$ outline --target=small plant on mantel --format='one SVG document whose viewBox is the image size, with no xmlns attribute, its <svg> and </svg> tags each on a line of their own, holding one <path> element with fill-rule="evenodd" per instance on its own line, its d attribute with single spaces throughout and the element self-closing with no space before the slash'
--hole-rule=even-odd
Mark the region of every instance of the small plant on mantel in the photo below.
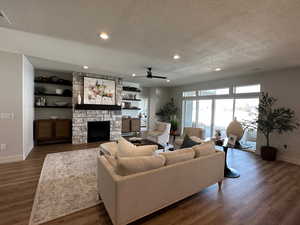
<svg viewBox="0 0 300 225">
<path fill-rule="evenodd" d="M 280 134 L 287 132 L 291 132 L 298 128 L 299 124 L 295 116 L 295 112 L 289 108 L 281 107 L 275 107 L 277 100 L 276 98 L 272 97 L 267 93 L 262 93 L 260 97 L 260 102 L 258 108 L 258 119 L 254 121 L 251 121 L 249 126 L 257 128 L 264 136 L 266 140 L 266 145 L 261 147 L 261 155 L 263 159 L 272 161 L 276 159 L 277 149 L 271 146 L 270 141 L 270 137 L 272 133 L 276 132 Z"/>
</svg>

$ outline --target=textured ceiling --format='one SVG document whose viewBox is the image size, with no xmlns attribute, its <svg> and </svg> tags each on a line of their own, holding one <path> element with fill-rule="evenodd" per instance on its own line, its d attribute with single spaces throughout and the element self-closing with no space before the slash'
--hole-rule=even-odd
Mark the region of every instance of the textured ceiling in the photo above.
<svg viewBox="0 0 300 225">
<path fill-rule="evenodd" d="M 11 24 L 0 21 L 0 26 L 24 32 L 17 32 L 6 29 L 0 29 L 0 48 L 4 50 L 11 50 L 23 53 L 30 56 L 48 59 L 44 60 L 33 58 L 33 63 L 40 67 L 57 67 L 61 68 L 79 70 L 79 65 L 88 64 L 92 72 L 103 72 L 130 78 L 131 73 L 141 74 L 147 66 L 151 65 L 157 73 L 167 75 L 171 80 L 170 84 L 162 83 L 162 81 L 150 82 L 141 82 L 150 85 L 180 85 L 194 82 L 246 74 L 256 71 L 273 70 L 281 68 L 300 66 L 300 31 L 298 27 L 300 19 L 300 0 L 254 0 L 250 1 L 240 0 L 162 0 L 158 1 L 140 0 L 87 0 L 64 0 L 60 1 L 50 0 L 28 0 L 24 1 L 12 0 L 0 0 L 0 10 L 3 10 L 10 20 Z M 111 38 L 106 41 L 100 40 L 96 34 L 101 31 L 109 32 Z M 182 58 L 178 61 L 171 59 L 174 53 L 180 54 Z M 224 70 L 220 72 L 212 71 L 215 67 L 220 67 Z M 10 34 L 18 37 L 10 38 Z"/>
</svg>

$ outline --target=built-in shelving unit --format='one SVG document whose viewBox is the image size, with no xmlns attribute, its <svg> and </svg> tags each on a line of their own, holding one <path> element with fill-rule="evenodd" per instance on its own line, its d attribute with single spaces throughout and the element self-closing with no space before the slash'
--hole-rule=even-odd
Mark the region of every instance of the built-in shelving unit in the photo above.
<svg viewBox="0 0 300 225">
<path fill-rule="evenodd" d="M 56 94 L 44 93 L 40 93 L 42 94 L 35 94 L 35 96 L 48 96 L 59 97 L 72 98 L 72 96 L 67 96 Z"/>
<path fill-rule="evenodd" d="M 50 105 L 52 106 L 35 106 L 35 108 L 66 108 L 70 109 L 73 107 L 69 106 L 54 106 Z"/>
<path fill-rule="evenodd" d="M 142 110 L 139 108 L 122 108 L 122 110 Z"/>
<path fill-rule="evenodd" d="M 141 99 L 132 99 L 124 98 L 121 100 L 126 101 L 141 101 Z"/>
<path fill-rule="evenodd" d="M 59 82 L 50 81 L 36 80 L 35 79 L 35 83 L 46 84 L 58 85 L 67 86 L 72 86 L 72 82 L 70 81 L 65 81 L 61 82 L 57 81 Z"/>
<path fill-rule="evenodd" d="M 141 92 L 141 90 L 137 88 L 133 87 L 125 86 L 123 86 L 123 91 L 134 92 L 139 92 L 137 93 Z"/>
</svg>

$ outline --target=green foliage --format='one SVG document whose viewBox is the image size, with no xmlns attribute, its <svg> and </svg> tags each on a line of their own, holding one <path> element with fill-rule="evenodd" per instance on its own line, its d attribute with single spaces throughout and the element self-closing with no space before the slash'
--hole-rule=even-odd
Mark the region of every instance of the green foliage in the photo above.
<svg viewBox="0 0 300 225">
<path fill-rule="evenodd" d="M 177 112 L 178 114 L 178 109 L 174 102 L 174 101 L 173 97 L 170 102 L 169 102 L 160 109 L 159 112 L 156 113 L 156 115 L 160 116 L 163 121 L 167 122 L 171 122 L 171 118 L 172 119 L 176 118 Z"/>
<path fill-rule="evenodd" d="M 265 136 L 266 140 L 266 145 L 270 147 L 270 134 L 274 132 L 281 134 L 285 132 L 290 132 L 298 128 L 299 124 L 295 116 L 295 112 L 289 108 L 281 107 L 275 108 L 275 103 L 276 105 L 277 99 L 272 97 L 267 93 L 262 93 L 260 99 L 258 110 L 258 119 L 255 121 L 251 121 L 249 127 L 255 127 Z"/>
<path fill-rule="evenodd" d="M 175 118 L 174 118 L 170 120 L 171 126 L 171 131 L 176 131 L 178 129 L 178 125 L 179 123 L 177 119 Z"/>
</svg>

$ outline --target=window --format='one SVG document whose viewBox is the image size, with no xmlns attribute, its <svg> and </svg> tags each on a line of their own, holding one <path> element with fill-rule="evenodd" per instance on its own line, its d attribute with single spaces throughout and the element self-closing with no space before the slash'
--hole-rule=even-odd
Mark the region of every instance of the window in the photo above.
<svg viewBox="0 0 300 225">
<path fill-rule="evenodd" d="M 239 86 L 235 87 L 235 93 L 238 94 L 253 93 L 259 93 L 260 91 L 260 84 L 257 84 L 255 85 Z"/>
<path fill-rule="evenodd" d="M 228 95 L 229 93 L 229 88 L 224 88 L 220 89 L 216 89 L 206 90 L 202 90 L 198 91 L 198 95 L 201 96 L 205 96 L 220 95 Z"/>
<path fill-rule="evenodd" d="M 196 100 L 188 100 L 184 101 L 184 127 L 194 127 L 196 123 Z"/>
<path fill-rule="evenodd" d="M 235 86 L 213 89 L 193 91 L 188 91 L 183 93 L 183 97 L 194 97 L 191 99 L 183 98 L 183 106 L 182 110 L 183 116 L 183 127 L 199 127 L 204 129 L 204 138 L 214 136 L 216 130 L 221 130 L 221 137 L 226 137 L 226 130 L 230 122 L 236 117 L 238 121 L 243 122 L 257 119 L 257 110 L 259 102 L 260 84 L 255 84 L 253 85 Z M 256 130 L 249 128 L 245 130 L 243 138 L 240 141 L 243 147 L 251 149 L 256 149 Z"/>
<path fill-rule="evenodd" d="M 195 97 L 196 95 L 196 91 L 186 91 L 188 92 L 183 92 L 183 97 Z"/>
</svg>

